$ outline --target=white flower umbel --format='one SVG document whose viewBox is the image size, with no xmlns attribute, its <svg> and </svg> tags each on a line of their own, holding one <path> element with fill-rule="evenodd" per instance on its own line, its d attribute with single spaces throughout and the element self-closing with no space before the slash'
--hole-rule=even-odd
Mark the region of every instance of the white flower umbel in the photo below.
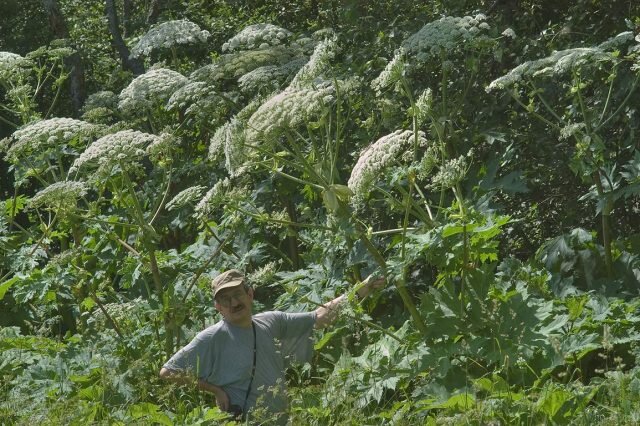
<svg viewBox="0 0 640 426">
<path fill-rule="evenodd" d="M 525 62 L 511 70 L 509 73 L 491 82 L 486 89 L 487 93 L 496 89 L 505 90 L 510 88 L 527 78 L 532 78 L 544 76 L 562 76 L 577 68 L 584 66 L 595 66 L 603 62 L 618 60 L 616 56 L 612 54 L 612 51 L 618 49 L 620 46 L 633 40 L 633 34 L 629 32 L 624 32 L 606 41 L 595 47 L 583 48 L 575 48 L 557 51 L 546 57 L 539 59 Z"/>
<path fill-rule="evenodd" d="M 272 91 L 280 88 L 285 81 L 296 72 L 297 72 L 306 61 L 306 59 L 296 59 L 282 66 L 271 65 L 258 68 L 244 75 L 238 79 L 238 84 L 241 92 L 248 95 L 262 91 Z"/>
<path fill-rule="evenodd" d="M 166 204 L 165 209 L 169 211 L 175 210 L 185 206 L 193 203 L 193 202 L 202 198 L 202 193 L 206 188 L 200 185 L 196 185 L 185 189 L 177 194 Z"/>
<path fill-rule="evenodd" d="M 99 91 L 88 96 L 88 97 L 83 106 L 83 111 L 87 111 L 93 109 L 102 107 L 112 109 L 116 109 L 118 104 L 118 95 L 111 91 Z"/>
<path fill-rule="evenodd" d="M 58 118 L 60 117 L 33 122 L 14 132 L 11 138 L 14 142 L 7 150 L 7 157 L 10 161 L 15 162 L 22 156 L 35 151 L 43 151 L 51 147 L 61 145 L 69 142 L 74 139 L 93 136 L 99 127 L 93 124 L 83 121 L 70 118 Z"/>
<path fill-rule="evenodd" d="M 288 89 L 274 96 L 259 107 L 249 120 L 247 126 L 247 141 L 254 142 L 260 139 L 270 139 L 280 134 L 282 130 L 296 127 L 306 122 L 318 119 L 325 107 L 331 104 L 335 97 L 335 88 L 332 84 L 324 83 L 316 88 Z"/>
<path fill-rule="evenodd" d="M 27 69 L 32 65 L 31 61 L 17 54 L 0 50 L 0 81 L 13 81 L 18 76 L 23 75 L 28 72 Z"/>
<path fill-rule="evenodd" d="M 275 46 L 262 49 L 246 51 L 241 51 L 220 56 L 214 63 L 195 70 L 190 76 L 190 80 L 216 83 L 225 79 L 236 79 L 253 70 L 260 67 L 270 65 L 283 65 L 291 61 L 294 57 L 296 52 L 291 49 L 281 46 Z"/>
<path fill-rule="evenodd" d="M 290 31 L 272 24 L 262 23 L 247 26 L 241 31 L 222 45 L 222 52 L 232 52 L 240 50 L 250 50 L 259 48 L 263 48 L 285 44 L 292 34 Z"/>
<path fill-rule="evenodd" d="M 481 14 L 474 16 L 454 17 L 448 16 L 429 23 L 424 26 L 417 32 L 404 41 L 402 45 L 407 53 L 407 58 L 413 58 L 414 56 L 419 63 L 427 62 L 431 57 L 438 56 L 444 52 L 451 51 L 462 48 L 475 39 L 482 36 L 490 27 L 486 22 L 486 17 Z"/>
<path fill-rule="evenodd" d="M 226 191 L 230 185 L 230 180 L 226 178 L 218 181 L 205 195 L 198 203 L 195 208 L 193 216 L 199 220 L 204 220 L 211 215 L 214 209 L 223 201 Z"/>
<path fill-rule="evenodd" d="M 119 107 L 122 112 L 126 114 L 140 115 L 158 106 L 164 106 L 171 96 L 176 90 L 189 82 L 187 78 L 175 71 L 163 68 L 153 69 L 135 78 L 119 95 Z"/>
<path fill-rule="evenodd" d="M 371 86 L 379 97 L 385 89 L 399 82 L 405 67 L 404 58 L 404 49 L 400 48 L 396 52 L 393 58 L 386 66 L 379 76 L 371 82 Z"/>
<path fill-rule="evenodd" d="M 76 200 L 87 193 L 87 186 L 85 182 L 71 181 L 61 181 L 48 186 L 35 194 L 29 202 L 29 208 L 37 208 L 42 206 L 56 210 L 73 208 L 76 204 Z"/>
<path fill-rule="evenodd" d="M 153 51 L 157 49 L 166 49 L 181 45 L 205 43 L 210 36 L 209 32 L 205 30 L 201 30 L 198 25 L 187 20 L 175 20 L 161 23 L 149 30 L 138 42 L 131 50 L 131 57 L 147 56 Z"/>
<path fill-rule="evenodd" d="M 337 49 L 337 43 L 335 38 L 327 38 L 321 42 L 315 47 L 314 51 L 309 60 L 297 73 L 290 84 L 289 88 L 296 89 L 308 86 L 317 79 L 323 77 L 330 69 L 331 62 L 335 56 Z"/>
<path fill-rule="evenodd" d="M 348 186 L 354 194 L 354 204 L 359 204 L 367 195 L 374 181 L 380 176 L 382 171 L 393 163 L 405 153 L 412 149 L 414 140 L 414 133 L 409 130 L 398 130 L 390 134 L 382 137 L 363 151 L 352 171 L 348 182 Z M 420 146 L 425 146 L 427 141 L 424 132 L 418 134 Z"/>
<path fill-rule="evenodd" d="M 217 129 L 211 140 L 209 150 L 209 159 L 217 159 L 223 152 L 225 157 L 225 166 L 229 174 L 233 177 L 237 176 L 246 158 L 245 153 L 245 129 L 242 121 L 234 117 L 229 121 Z"/>
<path fill-rule="evenodd" d="M 146 146 L 160 142 L 161 137 L 154 135 L 132 130 L 125 130 L 104 136 L 91 144 L 74 162 L 69 171 L 70 175 L 81 171 L 84 169 L 97 168 L 96 174 L 108 174 L 117 165 L 122 164 L 126 166 L 137 161 L 146 155 Z"/>
<path fill-rule="evenodd" d="M 220 108 L 224 107 L 224 101 L 222 97 L 217 94 L 216 90 L 207 83 L 200 81 L 188 83 L 176 90 L 167 102 L 166 109 L 170 111 L 181 111 L 186 115 L 193 115 L 203 118 L 212 116 Z"/>
</svg>

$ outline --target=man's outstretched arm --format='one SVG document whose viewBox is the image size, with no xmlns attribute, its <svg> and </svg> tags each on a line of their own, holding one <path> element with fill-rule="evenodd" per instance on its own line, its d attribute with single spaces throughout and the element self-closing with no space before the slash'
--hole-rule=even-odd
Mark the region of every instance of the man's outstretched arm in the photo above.
<svg viewBox="0 0 640 426">
<path fill-rule="evenodd" d="M 197 380 L 192 376 L 186 374 L 180 371 L 177 371 L 162 367 L 159 374 L 160 377 L 180 385 L 185 384 L 193 384 L 195 381 L 198 389 L 214 394 L 216 400 L 216 404 L 220 410 L 225 411 L 229 410 L 229 398 L 225 391 L 220 387 L 209 383 L 203 380 Z"/>
<path fill-rule="evenodd" d="M 345 300 L 348 295 L 344 294 L 315 309 L 316 315 L 316 320 L 314 326 L 316 329 L 323 328 L 333 323 L 337 317 L 340 309 L 340 306 Z M 373 278 L 370 275 L 365 281 L 364 285 L 359 289 L 357 291 L 357 295 L 361 301 L 363 299 L 376 289 L 383 287 L 385 283 L 385 278 Z"/>
</svg>

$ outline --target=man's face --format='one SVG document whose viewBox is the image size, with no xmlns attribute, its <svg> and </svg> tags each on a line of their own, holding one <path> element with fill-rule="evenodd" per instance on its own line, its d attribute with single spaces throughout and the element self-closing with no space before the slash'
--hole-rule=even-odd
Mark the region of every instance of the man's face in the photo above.
<svg viewBox="0 0 640 426">
<path fill-rule="evenodd" d="M 253 294 L 253 289 L 246 290 L 242 284 L 238 286 L 221 290 L 216 296 L 215 301 L 215 307 L 223 316 L 226 320 L 235 325 L 244 326 L 249 326 L 251 322 Z"/>
</svg>

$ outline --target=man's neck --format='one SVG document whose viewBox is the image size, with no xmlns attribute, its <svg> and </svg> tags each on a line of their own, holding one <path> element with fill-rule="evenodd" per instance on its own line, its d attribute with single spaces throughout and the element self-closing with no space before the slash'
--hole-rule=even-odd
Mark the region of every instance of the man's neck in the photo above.
<svg viewBox="0 0 640 426">
<path fill-rule="evenodd" d="M 224 320 L 227 322 L 235 326 L 243 328 L 247 328 L 251 327 L 252 323 L 252 316 L 247 317 L 249 318 L 244 319 L 241 321 L 233 321 L 233 322 L 227 319 Z"/>
</svg>

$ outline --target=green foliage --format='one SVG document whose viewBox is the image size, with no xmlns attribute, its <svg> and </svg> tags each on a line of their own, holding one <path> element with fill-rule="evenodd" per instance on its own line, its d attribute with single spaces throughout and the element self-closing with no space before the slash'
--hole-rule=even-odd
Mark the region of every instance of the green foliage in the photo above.
<svg viewBox="0 0 640 426">
<path fill-rule="evenodd" d="M 407 2 L 233 1 L 116 2 L 124 45 L 144 57 L 146 73 L 135 77 L 121 67 L 102 3 L 58 0 L 70 38 L 56 41 L 42 28 L 47 20 L 39 2 L 0 5 L 0 121 L 2 125 L 0 189 L 0 418 L 12 424 L 236 424 L 215 406 L 211 395 L 159 381 L 157 372 L 168 356 L 216 319 L 208 283 L 220 271 L 234 267 L 245 271 L 255 287 L 257 309 L 310 310 L 344 292 L 347 300 L 334 327 L 317 333 L 315 363 L 288 372 L 293 424 L 636 424 L 640 418 L 640 326 L 638 290 L 640 269 L 638 114 L 639 7 L 616 1 L 605 11 L 599 2 Z M 89 97 L 80 120 L 65 118 L 72 53 L 84 62 Z M 354 295 L 365 276 L 385 275 L 388 286 L 359 303 Z"/>
</svg>

